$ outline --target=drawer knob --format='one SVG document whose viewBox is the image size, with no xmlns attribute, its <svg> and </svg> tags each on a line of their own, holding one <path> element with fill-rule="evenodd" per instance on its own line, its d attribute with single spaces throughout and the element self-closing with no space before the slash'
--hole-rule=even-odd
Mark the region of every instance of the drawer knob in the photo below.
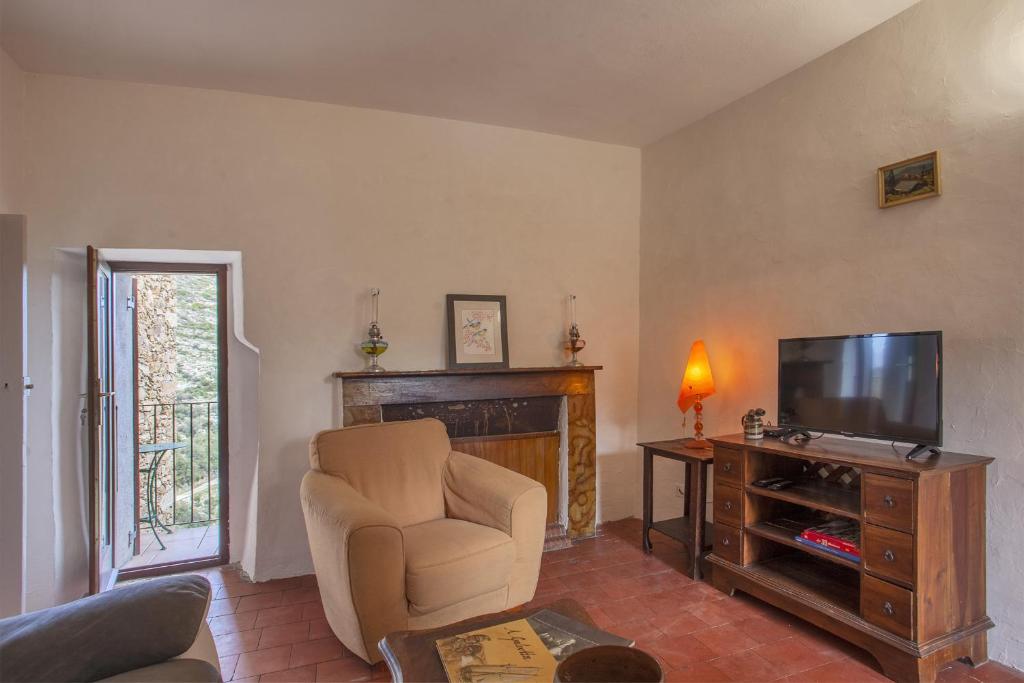
<svg viewBox="0 0 1024 683">
<path fill-rule="evenodd" d="M 728 537 L 724 537 L 723 536 L 722 541 L 723 546 L 729 546 L 730 544 L 730 540 Z"/>
<path fill-rule="evenodd" d="M 732 502 L 730 501 L 725 501 L 723 505 L 724 509 L 728 511 L 732 509 Z"/>
<path fill-rule="evenodd" d="M 892 550 L 888 549 L 882 554 L 884 559 L 889 562 L 894 562 L 895 556 Z"/>
<path fill-rule="evenodd" d="M 732 468 L 732 464 L 730 462 L 726 462 L 723 466 L 723 471 L 726 472 L 731 472 Z"/>
<path fill-rule="evenodd" d="M 888 616 L 893 616 L 895 612 L 895 608 L 893 606 L 891 602 L 886 601 L 883 606 L 883 612 Z"/>
<path fill-rule="evenodd" d="M 894 498 L 890 495 L 886 495 L 883 499 L 885 505 L 890 508 L 895 507 L 895 502 Z"/>
</svg>

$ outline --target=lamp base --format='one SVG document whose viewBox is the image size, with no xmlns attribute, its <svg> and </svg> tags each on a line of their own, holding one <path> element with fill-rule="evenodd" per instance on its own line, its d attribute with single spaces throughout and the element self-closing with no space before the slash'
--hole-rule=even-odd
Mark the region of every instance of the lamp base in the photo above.
<svg viewBox="0 0 1024 683">
<path fill-rule="evenodd" d="M 689 448 L 713 449 L 713 444 L 704 438 L 699 439 L 691 437 L 685 437 L 683 440 L 685 446 Z"/>
</svg>

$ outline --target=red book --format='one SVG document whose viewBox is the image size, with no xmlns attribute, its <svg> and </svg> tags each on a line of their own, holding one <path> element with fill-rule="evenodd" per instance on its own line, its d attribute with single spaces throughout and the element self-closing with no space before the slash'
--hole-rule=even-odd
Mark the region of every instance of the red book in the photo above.
<svg viewBox="0 0 1024 683">
<path fill-rule="evenodd" d="M 842 551 L 859 557 L 860 526 L 856 521 L 835 519 L 824 523 L 804 529 L 800 536 L 820 545 Z"/>
<path fill-rule="evenodd" d="M 859 547 L 855 543 L 808 529 L 801 533 L 801 536 L 817 544 L 836 549 L 860 557 Z"/>
</svg>

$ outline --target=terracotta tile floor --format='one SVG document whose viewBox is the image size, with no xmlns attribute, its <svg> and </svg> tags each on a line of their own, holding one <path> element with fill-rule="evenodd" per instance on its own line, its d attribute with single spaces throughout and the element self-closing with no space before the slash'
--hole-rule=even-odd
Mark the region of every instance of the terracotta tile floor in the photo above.
<svg viewBox="0 0 1024 683">
<path fill-rule="evenodd" d="M 843 682 L 885 681 L 873 659 L 866 653 L 810 625 L 747 596 L 728 597 L 704 583 L 694 582 L 681 573 L 685 551 L 682 546 L 654 533 L 655 554 L 646 557 L 640 549 L 640 522 L 633 519 L 603 525 L 599 537 L 544 556 L 537 594 L 532 604 L 540 606 L 560 597 L 572 597 L 585 606 L 597 624 L 609 630 L 636 640 L 638 646 L 658 656 L 668 681 L 732 681 Z M 345 681 L 390 680 L 384 664 L 370 667 L 345 649 L 332 634 L 324 618 L 314 576 L 304 576 L 256 584 L 245 582 L 233 568 L 219 568 L 202 572 L 213 583 L 216 592 L 209 619 L 218 646 L 225 681 Z M 976 669 L 955 662 L 939 674 L 942 683 L 1024 681 L 1022 673 L 992 662 Z"/>
</svg>

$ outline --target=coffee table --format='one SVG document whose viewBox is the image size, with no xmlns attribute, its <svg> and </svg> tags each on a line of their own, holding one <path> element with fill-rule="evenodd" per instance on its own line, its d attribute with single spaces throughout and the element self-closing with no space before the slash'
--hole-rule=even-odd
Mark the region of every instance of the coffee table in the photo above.
<svg viewBox="0 0 1024 683">
<path fill-rule="evenodd" d="M 378 647 L 390 670 L 394 683 L 430 681 L 445 682 L 447 677 L 434 643 L 439 639 L 517 619 L 526 618 L 543 609 L 548 609 L 590 626 L 597 627 L 583 607 L 573 599 L 564 598 L 541 607 L 522 607 L 502 612 L 475 617 L 447 626 L 433 629 L 412 631 L 400 631 L 388 634 L 379 642 Z"/>
</svg>

